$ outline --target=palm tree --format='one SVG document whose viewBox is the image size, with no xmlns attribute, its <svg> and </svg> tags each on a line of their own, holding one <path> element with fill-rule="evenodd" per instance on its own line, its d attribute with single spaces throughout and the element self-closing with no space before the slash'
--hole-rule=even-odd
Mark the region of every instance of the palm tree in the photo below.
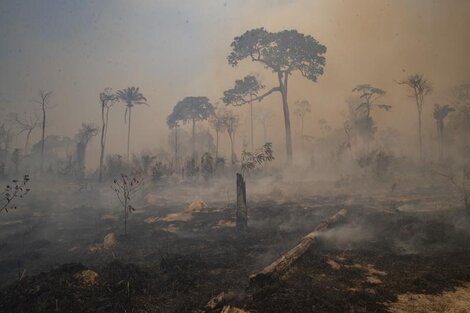
<svg viewBox="0 0 470 313">
<path fill-rule="evenodd" d="M 103 178 L 103 168 L 105 149 L 106 142 L 107 136 L 108 124 L 109 116 L 109 112 L 116 99 L 116 95 L 113 93 L 111 88 L 105 88 L 104 92 L 101 92 L 99 96 L 100 97 L 101 107 L 102 129 L 101 130 L 100 153 L 99 176 L 99 181 L 101 182 Z"/>
<path fill-rule="evenodd" d="M 442 162 L 444 157 L 444 121 L 446 117 L 447 117 L 449 113 L 454 111 L 456 110 L 452 107 L 448 105 L 443 105 L 435 104 L 433 115 L 436 122 L 437 132 L 438 136 L 439 150 L 439 161 Z"/>
<path fill-rule="evenodd" d="M 128 131 L 127 154 L 127 163 L 130 164 L 130 145 L 131 123 L 131 116 L 132 108 L 136 105 L 144 104 L 149 105 L 146 103 L 147 99 L 143 95 L 143 94 L 139 92 L 139 88 L 133 87 L 129 87 L 126 89 L 120 90 L 116 92 L 118 99 L 125 103 L 126 107 L 125 116 L 125 121 L 128 116 Z"/>
</svg>

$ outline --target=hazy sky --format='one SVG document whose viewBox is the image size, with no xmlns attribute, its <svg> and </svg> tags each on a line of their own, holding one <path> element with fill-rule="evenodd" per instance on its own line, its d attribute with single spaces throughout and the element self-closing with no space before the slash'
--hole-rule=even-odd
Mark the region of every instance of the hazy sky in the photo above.
<svg viewBox="0 0 470 313">
<path fill-rule="evenodd" d="M 405 90 L 394 82 L 416 72 L 422 73 L 432 81 L 435 89 L 425 112 L 425 119 L 430 123 L 433 103 L 449 101 L 449 88 L 457 82 L 470 79 L 470 1 L 462 0 L 343 0 L 144 0 L 81 0 L 1 0 L 0 5 L 0 102 L 2 118 L 10 112 L 31 111 L 35 106 L 32 101 L 40 88 L 54 91 L 52 103 L 58 105 L 51 111 L 48 132 L 72 136 L 83 122 L 99 122 L 99 92 L 106 87 L 120 89 L 129 86 L 139 86 L 151 105 L 137 108 L 133 116 L 133 150 L 138 153 L 142 148 L 166 145 L 167 131 L 165 120 L 176 102 L 186 96 L 206 95 L 215 103 L 234 80 L 252 72 L 259 72 L 266 85 L 271 86 L 273 75 L 257 64 L 246 62 L 236 68 L 230 67 L 226 61 L 232 39 L 247 30 L 262 26 L 271 31 L 294 29 L 313 36 L 327 47 L 325 74 L 315 83 L 294 76 L 290 84 L 289 99 L 291 103 L 300 98 L 308 98 L 314 109 L 308 119 L 307 134 L 318 135 L 318 120 L 325 117 L 333 125 L 342 125 L 342 114 L 346 111 L 345 100 L 358 83 L 371 83 L 388 91 L 385 102 L 394 106 L 391 113 L 377 113 L 375 117 L 385 126 L 395 125 L 405 131 L 415 130 L 415 109 Z M 110 151 L 124 153 L 125 147 L 124 107 L 119 105 L 113 109 L 110 126 Z M 280 97 L 275 94 L 260 105 L 272 108 L 274 112 L 281 112 Z M 282 145 L 283 125 L 280 118 L 274 122 L 282 125 L 272 131 Z M 98 149 L 97 139 L 90 148 L 92 152 Z M 297 121 L 293 119 L 295 135 L 298 131 Z"/>
</svg>

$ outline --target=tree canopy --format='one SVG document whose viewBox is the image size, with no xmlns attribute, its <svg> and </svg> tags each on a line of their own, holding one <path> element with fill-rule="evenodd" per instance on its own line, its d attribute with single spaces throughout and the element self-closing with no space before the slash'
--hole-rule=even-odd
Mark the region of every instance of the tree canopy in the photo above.
<svg viewBox="0 0 470 313">
<path fill-rule="evenodd" d="M 239 106 L 248 103 L 253 100 L 256 99 L 259 91 L 265 87 L 257 80 L 257 78 L 253 75 L 247 75 L 243 79 L 237 80 L 236 79 L 234 88 L 224 91 L 224 95 L 222 101 L 227 105 L 232 105 Z"/>
<path fill-rule="evenodd" d="M 289 74 L 296 70 L 300 71 L 303 76 L 309 80 L 316 81 L 318 76 L 323 74 L 323 68 L 325 64 L 325 59 L 323 55 L 326 51 L 326 47 L 309 35 L 305 35 L 295 30 L 286 30 L 274 33 L 266 31 L 263 27 L 247 31 L 242 35 L 235 38 L 231 45 L 233 50 L 227 58 L 230 65 L 235 66 L 243 59 L 249 58 L 253 61 L 262 63 L 266 67 L 277 73 L 281 72 Z"/>
<path fill-rule="evenodd" d="M 214 112 L 214 108 L 207 97 L 185 97 L 176 104 L 171 114 L 167 118 L 167 124 L 171 129 L 179 121 L 186 123 L 189 121 L 196 121 L 205 120 L 211 116 Z"/>
</svg>

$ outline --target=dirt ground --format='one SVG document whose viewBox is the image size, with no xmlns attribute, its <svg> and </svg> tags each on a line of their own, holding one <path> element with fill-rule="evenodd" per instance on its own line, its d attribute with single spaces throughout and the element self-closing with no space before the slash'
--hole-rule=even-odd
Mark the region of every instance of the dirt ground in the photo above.
<svg viewBox="0 0 470 313">
<path fill-rule="evenodd" d="M 257 190 L 249 196 L 250 233 L 242 237 L 235 233 L 233 195 L 229 181 L 209 190 L 188 184 L 172 191 L 148 186 L 129 222 L 127 235 L 123 234 L 122 212 L 112 204 L 112 194 L 99 188 L 83 191 L 58 189 L 47 195 L 56 201 L 47 203 L 45 195 L 33 195 L 24 206 L 11 214 L 2 216 L 0 231 L 0 312 L 220 312 L 228 305 L 250 312 L 470 312 L 470 217 L 460 209 L 457 198 L 443 186 L 408 187 L 405 183 L 392 193 L 387 186 L 363 196 L 363 190 L 351 191 L 304 183 L 271 184 L 270 188 Z M 323 220 L 344 208 L 349 211 L 346 222 L 327 231 L 291 268 L 281 279 L 266 285 L 249 285 L 249 276 L 269 264 L 292 247 Z M 210 309 L 205 307 L 209 300 L 223 292 L 222 302 Z M 79 200 L 82 206 L 69 206 Z"/>
</svg>

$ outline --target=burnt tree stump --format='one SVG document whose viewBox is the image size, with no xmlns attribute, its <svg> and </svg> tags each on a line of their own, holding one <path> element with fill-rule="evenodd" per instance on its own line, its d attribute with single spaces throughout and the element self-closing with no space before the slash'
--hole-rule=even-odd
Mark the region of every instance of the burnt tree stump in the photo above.
<svg viewBox="0 0 470 313">
<path fill-rule="evenodd" d="M 237 194 L 236 217 L 236 229 L 237 233 L 241 233 L 242 234 L 247 232 L 248 226 L 248 218 L 246 200 L 246 187 L 245 182 L 243 177 L 240 173 L 236 173 L 237 177 L 236 186 Z"/>
</svg>

